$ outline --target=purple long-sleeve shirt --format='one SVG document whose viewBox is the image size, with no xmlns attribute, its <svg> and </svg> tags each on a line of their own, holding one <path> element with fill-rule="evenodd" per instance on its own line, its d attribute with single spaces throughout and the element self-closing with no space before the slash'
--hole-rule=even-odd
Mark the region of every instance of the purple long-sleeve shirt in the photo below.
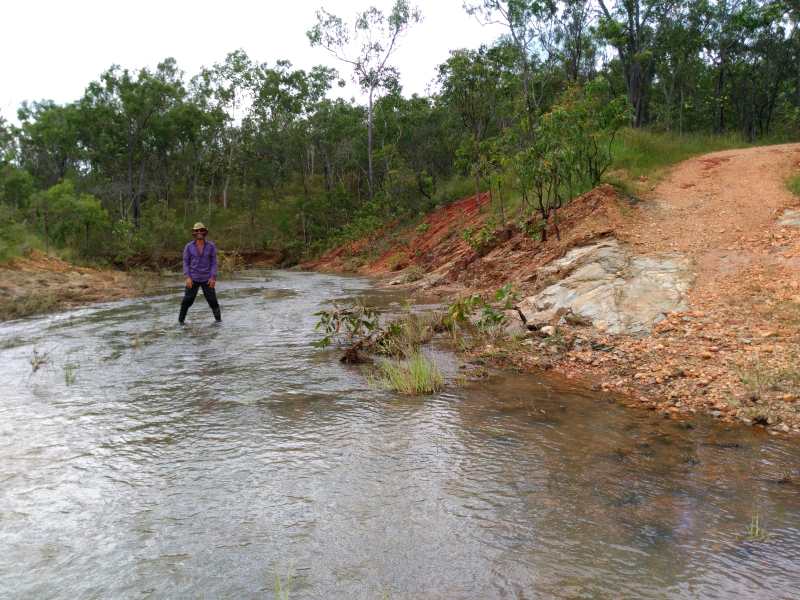
<svg viewBox="0 0 800 600">
<path fill-rule="evenodd" d="M 214 242 L 206 241 L 201 254 L 195 241 L 191 241 L 184 247 L 183 256 L 184 275 L 198 282 L 205 282 L 216 278 L 217 274 L 217 250 Z"/>
</svg>

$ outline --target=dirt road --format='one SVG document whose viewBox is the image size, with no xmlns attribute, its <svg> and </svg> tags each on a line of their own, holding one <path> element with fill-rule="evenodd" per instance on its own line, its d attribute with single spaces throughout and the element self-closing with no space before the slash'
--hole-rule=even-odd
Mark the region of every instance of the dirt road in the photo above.
<svg viewBox="0 0 800 600">
<path fill-rule="evenodd" d="M 800 206 L 800 202 L 788 190 L 785 183 L 789 176 L 800 169 L 800 144 L 789 144 L 718 152 L 689 160 L 675 167 L 671 174 L 653 190 L 638 216 L 620 233 L 641 252 L 658 251 L 677 251 L 692 257 L 696 263 L 697 277 L 695 293 L 702 294 L 718 289 L 721 280 L 735 279 L 742 271 L 754 267 L 760 269 L 782 269 L 790 281 L 797 280 L 800 260 L 792 250 L 792 240 L 796 241 L 796 231 L 778 225 L 780 215 L 788 208 Z"/>
<path fill-rule="evenodd" d="M 800 170 L 800 143 L 718 152 L 689 160 L 676 166 L 664 180 L 655 186 L 634 212 L 617 230 L 615 235 L 643 254 L 677 252 L 692 258 L 697 278 L 689 293 L 691 312 L 673 315 L 655 328 L 653 336 L 641 340 L 621 338 L 609 341 L 616 349 L 607 356 L 593 352 L 568 351 L 558 368 L 581 377 L 593 373 L 601 376 L 604 388 L 625 392 L 655 408 L 671 413 L 706 412 L 724 418 L 764 424 L 781 431 L 800 430 L 800 228 L 779 224 L 786 210 L 800 209 L 800 200 L 787 191 L 786 178 Z"/>
</svg>

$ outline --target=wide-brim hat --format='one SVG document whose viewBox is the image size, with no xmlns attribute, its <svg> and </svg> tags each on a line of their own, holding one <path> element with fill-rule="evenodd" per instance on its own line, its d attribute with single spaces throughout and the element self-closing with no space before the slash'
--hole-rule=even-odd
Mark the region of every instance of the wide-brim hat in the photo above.
<svg viewBox="0 0 800 600">
<path fill-rule="evenodd" d="M 192 226 L 192 231 L 205 231 L 207 232 L 208 230 L 205 225 L 201 222 L 197 222 Z"/>
</svg>

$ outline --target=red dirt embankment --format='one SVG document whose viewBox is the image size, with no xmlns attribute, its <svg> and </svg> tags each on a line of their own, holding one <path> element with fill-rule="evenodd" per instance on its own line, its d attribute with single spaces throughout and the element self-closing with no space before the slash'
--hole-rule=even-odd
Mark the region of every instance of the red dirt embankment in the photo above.
<svg viewBox="0 0 800 600">
<path fill-rule="evenodd" d="M 554 223 L 549 223 L 546 243 L 538 241 L 515 225 L 494 229 L 492 241 L 478 250 L 474 249 L 461 236 L 466 229 L 477 230 L 485 225 L 490 216 L 490 197 L 487 193 L 458 200 L 427 216 L 416 228 L 398 232 L 378 231 L 374 235 L 337 248 L 303 267 L 322 271 L 351 272 L 369 275 L 390 275 L 395 272 L 416 268 L 427 274 L 417 285 L 431 292 L 443 295 L 461 292 L 486 291 L 512 281 L 521 291 L 526 291 L 536 283 L 539 267 L 564 254 L 568 249 L 614 233 L 625 218 L 624 213 L 630 210 L 628 201 L 620 198 L 614 188 L 604 185 L 576 199 L 558 213 L 559 240 Z"/>
<path fill-rule="evenodd" d="M 680 163 L 639 202 L 621 197 L 608 185 L 581 196 L 559 212 L 560 241 L 551 221 L 546 242 L 537 241 L 513 224 L 495 231 L 492 242 L 477 252 L 461 238 L 465 228 L 479 228 L 489 218 L 488 196 L 462 199 L 428 216 L 419 227 L 399 233 L 385 231 L 325 255 L 310 268 L 392 276 L 394 284 L 413 280 L 416 288 L 451 297 L 460 293 L 491 291 L 510 281 L 524 295 L 540 290 L 539 268 L 573 248 L 611 235 L 638 254 L 681 253 L 694 264 L 695 281 L 688 295 L 690 311 L 670 314 L 648 337 L 610 336 L 589 327 L 561 325 L 558 344 L 543 345 L 535 339 L 511 352 L 502 349 L 503 361 L 530 368 L 550 368 L 608 391 L 620 392 L 629 403 L 662 411 L 666 416 L 705 412 L 723 419 L 763 424 L 780 431 L 800 431 L 800 228 L 780 223 L 786 209 L 800 209 L 800 201 L 787 190 L 784 180 L 800 168 L 800 144 L 790 144 L 719 152 Z"/>
</svg>

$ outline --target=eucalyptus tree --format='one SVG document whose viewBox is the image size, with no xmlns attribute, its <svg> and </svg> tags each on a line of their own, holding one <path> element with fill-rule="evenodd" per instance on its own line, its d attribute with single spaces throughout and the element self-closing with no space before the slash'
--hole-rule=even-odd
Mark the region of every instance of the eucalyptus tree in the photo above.
<svg viewBox="0 0 800 600">
<path fill-rule="evenodd" d="M 16 133 L 12 127 L 2 115 L 0 115 L 0 167 L 12 161 L 16 153 Z"/>
<path fill-rule="evenodd" d="M 373 129 L 374 103 L 378 92 L 396 82 L 398 78 L 397 70 L 388 63 L 398 45 L 400 38 L 411 26 L 422 18 L 419 10 L 410 6 L 407 0 L 396 0 L 389 15 L 374 7 L 370 7 L 357 15 L 352 25 L 346 24 L 343 19 L 321 8 L 316 13 L 317 23 L 306 33 L 312 47 L 322 47 L 339 60 L 351 66 L 355 80 L 367 96 L 368 164 L 368 183 L 370 199 L 374 196 L 373 139 Z"/>
<path fill-rule="evenodd" d="M 215 64 L 209 69 L 203 69 L 198 77 L 202 82 L 202 86 L 214 100 L 212 106 L 222 111 L 227 117 L 221 140 L 224 147 L 224 160 L 222 166 L 222 200 L 223 208 L 227 209 L 229 205 L 229 195 L 233 176 L 238 167 L 236 158 L 241 149 L 243 131 L 240 126 L 250 110 L 254 97 L 256 84 L 254 80 L 256 66 L 244 50 L 239 49 L 228 54 L 223 62 Z"/>
<path fill-rule="evenodd" d="M 545 107 L 547 89 L 553 65 L 557 3 L 553 0 L 474 0 L 464 2 L 464 7 L 468 14 L 476 16 L 484 24 L 502 25 L 507 31 L 508 37 L 516 51 L 520 69 L 525 111 L 522 119 L 529 123 L 529 127 L 533 127 L 538 116 Z"/>
<path fill-rule="evenodd" d="M 594 27 L 596 20 L 596 13 L 593 0 L 567 0 L 560 3 L 557 18 L 555 40 L 562 67 L 567 80 L 573 83 L 587 81 L 594 75 L 597 68 L 597 43 Z"/>
<path fill-rule="evenodd" d="M 676 3 L 669 19 L 659 24 L 653 43 L 653 70 L 654 76 L 651 119 L 670 131 L 676 128 L 681 134 L 685 129 L 687 108 L 690 113 L 695 106 L 703 104 L 703 100 L 697 97 L 699 92 L 705 92 L 706 66 L 703 61 L 703 54 L 708 30 L 706 18 L 708 5 L 706 1 Z"/>
<path fill-rule="evenodd" d="M 173 117 L 174 111 L 182 102 L 186 94 L 181 74 L 173 59 L 166 59 L 153 70 L 142 69 L 135 73 L 115 66 L 103 73 L 98 81 L 90 83 L 80 103 L 82 115 L 82 145 L 87 148 L 88 158 L 97 174 L 112 183 L 123 178 L 126 201 L 121 208 L 122 217 L 127 217 L 129 210 L 134 223 L 138 226 L 141 217 L 142 203 L 152 185 L 151 176 L 161 166 L 155 160 L 165 160 L 164 145 L 171 143 L 170 132 L 167 121 Z"/>
<path fill-rule="evenodd" d="M 18 112 L 18 119 L 21 123 L 17 141 L 19 149 L 18 159 L 21 166 L 29 171 L 40 185 L 47 187 L 55 184 L 66 177 L 68 173 L 78 168 L 81 157 L 81 151 L 78 145 L 78 112 L 75 104 L 60 105 L 48 100 L 39 102 L 23 103 Z"/>
<path fill-rule="evenodd" d="M 517 79 L 510 70 L 513 61 L 504 50 L 508 47 L 501 45 L 493 48 L 481 47 L 477 50 L 458 50 L 451 52 L 449 59 L 438 67 L 438 82 L 440 86 L 440 101 L 459 117 L 467 134 L 460 144 L 458 155 L 467 162 L 475 181 L 475 192 L 479 194 L 482 175 L 482 156 L 486 154 L 485 142 L 492 136 L 497 134 L 504 126 L 513 124 L 512 107 L 519 88 Z"/>
<path fill-rule="evenodd" d="M 649 87 L 653 77 L 653 46 L 655 38 L 654 32 L 658 25 L 671 17 L 671 12 L 676 2 L 672 0 L 614 0 L 610 2 L 606 0 L 598 0 L 601 13 L 599 31 L 601 35 L 616 51 L 623 69 L 625 83 L 629 102 L 633 108 L 631 123 L 634 127 L 640 127 L 646 122 Z"/>
</svg>

